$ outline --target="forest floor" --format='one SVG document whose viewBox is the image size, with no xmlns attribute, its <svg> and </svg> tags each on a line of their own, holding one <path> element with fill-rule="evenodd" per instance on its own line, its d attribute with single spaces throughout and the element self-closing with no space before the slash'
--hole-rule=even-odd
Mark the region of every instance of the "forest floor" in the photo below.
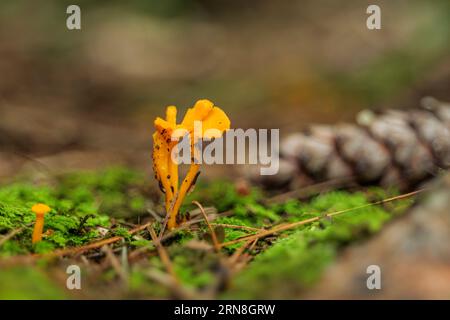
<svg viewBox="0 0 450 320">
<path fill-rule="evenodd" d="M 0 299 L 132 298 L 450 298 L 450 259 L 449 174 L 443 176 L 426 191 L 402 196 L 398 191 L 355 185 L 350 181 L 330 182 L 288 192 L 280 190 L 272 194 L 241 182 L 239 172 L 230 166 L 210 166 L 204 171 L 194 192 L 185 200 L 182 212 L 185 217 L 178 229 L 166 232 L 159 242 L 163 210 L 161 196 L 151 171 L 151 151 L 152 121 L 168 103 L 183 107 L 200 98 L 208 98 L 220 104 L 229 115 L 234 128 L 281 128 L 281 136 L 311 124 L 351 121 L 360 109 L 415 108 L 422 97 L 429 95 L 450 102 L 450 73 L 448 0 L 431 6 L 422 2 L 384 3 L 388 24 L 377 34 L 364 28 L 365 3 L 354 1 L 345 8 L 339 3 L 317 4 L 313 2 L 295 8 L 278 2 L 259 9 L 235 10 L 236 17 L 219 7 L 203 13 L 209 19 L 156 19 L 139 9 L 117 10 L 92 2 L 93 10 L 87 16 L 95 17 L 85 32 L 68 34 L 60 25 L 59 7 L 53 5 L 29 7 L 18 1 L 0 5 L 0 75 L 0 106 Z M 39 201 L 48 204 L 53 210 L 46 216 L 44 241 L 32 246 L 31 237 L 35 218 L 30 207 Z M 82 268 L 81 290 L 67 290 L 67 267 L 71 265 Z M 382 274 L 382 290 L 367 289 L 368 266 L 380 266 Z M 192 201 L 197 201 L 204 209 L 207 219 Z"/>
<path fill-rule="evenodd" d="M 1 298 L 280 298 L 289 299 L 320 295 L 320 281 L 347 250 L 365 244 L 386 225 L 403 217 L 419 194 L 414 193 L 399 197 L 395 190 L 356 187 L 348 184 L 320 184 L 283 195 L 271 196 L 258 189 L 225 181 L 201 182 L 183 206 L 184 220 L 175 230 L 160 233 L 164 213 L 159 193 L 152 187 L 141 173 L 122 167 L 117 167 L 98 171 L 84 171 L 48 177 L 37 181 L 18 179 L 13 183 L 0 188 L 0 232 Z M 45 218 L 44 240 L 32 246 L 31 237 L 35 216 L 30 209 L 35 202 L 47 203 L 53 209 Z M 82 269 L 82 290 L 68 290 L 66 286 L 66 268 L 74 263 Z M 361 264 L 359 270 L 348 269 L 359 280 L 354 291 L 362 296 L 378 297 L 366 287 L 367 267 Z M 201 204 L 205 214 L 195 205 L 191 204 L 194 200 Z M 384 263 L 387 259 L 380 259 L 370 264 Z"/>
</svg>

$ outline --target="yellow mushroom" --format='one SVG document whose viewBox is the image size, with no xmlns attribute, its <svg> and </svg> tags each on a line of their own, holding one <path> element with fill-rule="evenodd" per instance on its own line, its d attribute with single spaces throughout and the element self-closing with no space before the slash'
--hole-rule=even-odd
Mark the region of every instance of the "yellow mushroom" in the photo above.
<svg viewBox="0 0 450 320">
<path fill-rule="evenodd" d="M 154 146 L 153 155 L 153 166 L 155 177 L 158 181 L 161 191 L 165 193 L 166 197 L 166 209 L 170 208 L 170 200 L 172 199 L 174 192 L 172 192 L 170 181 L 169 165 L 170 155 L 170 150 L 169 145 L 159 132 L 155 132 L 153 135 L 153 142 Z"/>
<path fill-rule="evenodd" d="M 42 235 L 44 224 L 44 215 L 50 211 L 51 209 L 50 207 L 44 204 L 39 203 L 32 206 L 31 210 L 36 214 L 36 219 L 32 236 L 32 242 L 33 244 L 38 242 L 42 240 Z"/>
<path fill-rule="evenodd" d="M 171 160 L 171 154 L 172 150 L 176 145 L 176 141 L 172 141 L 171 138 L 172 133 L 176 126 L 176 117 L 177 111 L 175 106 L 169 106 L 166 110 L 166 120 L 157 117 L 154 123 L 157 130 L 153 135 L 153 169 L 161 191 L 165 193 L 165 200 L 166 211 L 169 212 L 175 195 L 178 190 L 178 165 Z"/>
<path fill-rule="evenodd" d="M 178 191 L 178 166 L 175 162 L 171 161 L 171 157 L 170 159 L 171 154 L 169 154 L 169 162 L 168 160 L 169 172 L 170 178 L 169 179 L 174 189 L 173 193 L 176 194 Z M 175 106 L 168 106 L 166 112 L 166 121 L 169 122 L 170 126 L 174 127 L 176 126 L 176 122 L 177 110 Z M 170 151 L 171 153 L 174 148 L 176 148 L 176 142 L 172 142 L 169 146 Z"/>
<path fill-rule="evenodd" d="M 193 108 L 189 108 L 185 115 L 181 124 L 176 125 L 176 108 L 172 106 L 168 107 L 166 111 L 166 120 L 158 117 L 154 122 L 156 130 L 154 136 L 153 165 L 155 176 L 158 180 L 161 188 L 165 191 L 166 199 L 166 209 L 169 215 L 168 228 L 173 229 L 177 223 L 176 219 L 181 205 L 184 198 L 188 192 L 194 185 L 199 174 L 199 164 L 192 160 L 190 167 L 186 176 L 183 180 L 180 187 L 178 187 L 178 166 L 172 162 L 171 155 L 172 150 L 176 147 L 176 141 L 172 141 L 172 133 L 177 129 L 183 129 L 183 131 L 189 133 L 191 140 L 191 159 L 197 159 L 197 154 L 198 150 L 194 147 L 197 141 L 193 138 L 217 138 L 221 136 L 225 130 L 230 129 L 230 120 L 220 108 L 215 106 L 211 101 L 205 99 L 197 101 Z M 201 137 L 195 137 L 194 133 L 195 121 L 201 122 L 202 127 Z"/>
<path fill-rule="evenodd" d="M 202 137 L 207 138 L 220 137 L 218 136 L 205 136 L 206 131 L 212 131 L 209 129 L 216 129 L 222 133 L 230 128 L 230 121 L 225 112 L 218 107 L 214 105 L 211 101 L 205 99 L 197 101 L 193 108 L 188 109 L 184 118 L 180 126 L 192 133 L 194 128 L 195 121 L 201 121 L 202 125 Z"/>
</svg>

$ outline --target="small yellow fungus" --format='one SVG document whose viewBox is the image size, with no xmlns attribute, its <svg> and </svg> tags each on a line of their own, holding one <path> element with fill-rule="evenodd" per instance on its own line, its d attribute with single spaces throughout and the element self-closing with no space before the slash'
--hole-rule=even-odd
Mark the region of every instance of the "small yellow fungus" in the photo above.
<svg viewBox="0 0 450 320">
<path fill-rule="evenodd" d="M 44 215 L 50 211 L 51 209 L 50 207 L 44 204 L 39 203 L 32 206 L 31 210 L 36 214 L 36 220 L 32 236 L 32 242 L 33 244 L 38 242 L 42 240 L 42 235 L 44 224 Z"/>
<path fill-rule="evenodd" d="M 177 143 L 177 137 L 172 141 L 172 135 L 175 130 L 182 129 L 181 131 L 189 133 L 191 140 L 191 159 L 197 159 L 197 155 L 198 151 L 195 147 L 196 139 L 208 139 L 220 137 L 224 132 L 230 128 L 230 121 L 226 114 L 219 107 L 215 106 L 211 101 L 205 99 L 197 101 L 193 107 L 188 109 L 181 123 L 177 125 L 176 120 L 177 111 L 176 107 L 172 106 L 167 107 L 165 120 L 159 117 L 155 119 L 154 123 L 156 130 L 153 136 L 153 169 L 161 190 L 165 193 L 165 200 L 166 210 L 169 216 L 168 225 L 168 229 L 173 229 L 177 223 L 176 219 L 181 205 L 185 196 L 194 185 L 199 174 L 199 169 L 200 165 L 194 161 L 191 161 L 190 167 L 186 176 L 179 187 L 179 183 L 178 165 L 172 161 L 171 155 Z M 195 122 L 201 122 L 202 129 L 199 135 L 194 132 L 195 128 Z"/>
</svg>

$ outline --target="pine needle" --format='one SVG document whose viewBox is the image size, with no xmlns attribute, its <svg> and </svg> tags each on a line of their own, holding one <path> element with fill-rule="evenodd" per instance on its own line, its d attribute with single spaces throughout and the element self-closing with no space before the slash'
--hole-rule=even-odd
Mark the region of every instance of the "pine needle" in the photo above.
<svg viewBox="0 0 450 320">
<path fill-rule="evenodd" d="M 259 232 L 264 230 L 265 229 L 251 227 L 242 225 L 236 225 L 220 223 L 209 223 L 213 226 L 217 226 L 227 228 L 237 229 L 241 229 L 249 231 L 255 231 Z"/>
</svg>

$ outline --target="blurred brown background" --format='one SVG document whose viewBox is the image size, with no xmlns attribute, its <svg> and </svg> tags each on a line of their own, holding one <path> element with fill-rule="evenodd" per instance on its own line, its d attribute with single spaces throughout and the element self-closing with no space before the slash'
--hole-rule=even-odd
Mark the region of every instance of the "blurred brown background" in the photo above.
<svg viewBox="0 0 450 320">
<path fill-rule="evenodd" d="M 282 135 L 311 123 L 327 123 L 352 120 L 357 111 L 366 108 L 406 108 L 416 106 L 423 95 L 432 95 L 441 100 L 450 100 L 450 2 L 444 0 L 428 1 L 411 0 L 385 1 L 287 1 L 187 0 L 75 1 L 81 8 L 81 30 L 66 29 L 66 7 L 74 1 L 50 0 L 46 1 L 2 0 L 0 4 L 0 178 L 4 180 L 18 172 L 46 168 L 54 171 L 81 168 L 89 168 L 121 163 L 150 171 L 151 136 L 154 116 L 163 114 L 165 105 L 173 104 L 181 107 L 180 114 L 200 98 L 209 98 L 229 113 L 233 127 L 280 128 Z M 382 11 L 382 29 L 374 31 L 366 29 L 366 9 L 369 4 L 378 4 Z"/>
</svg>

